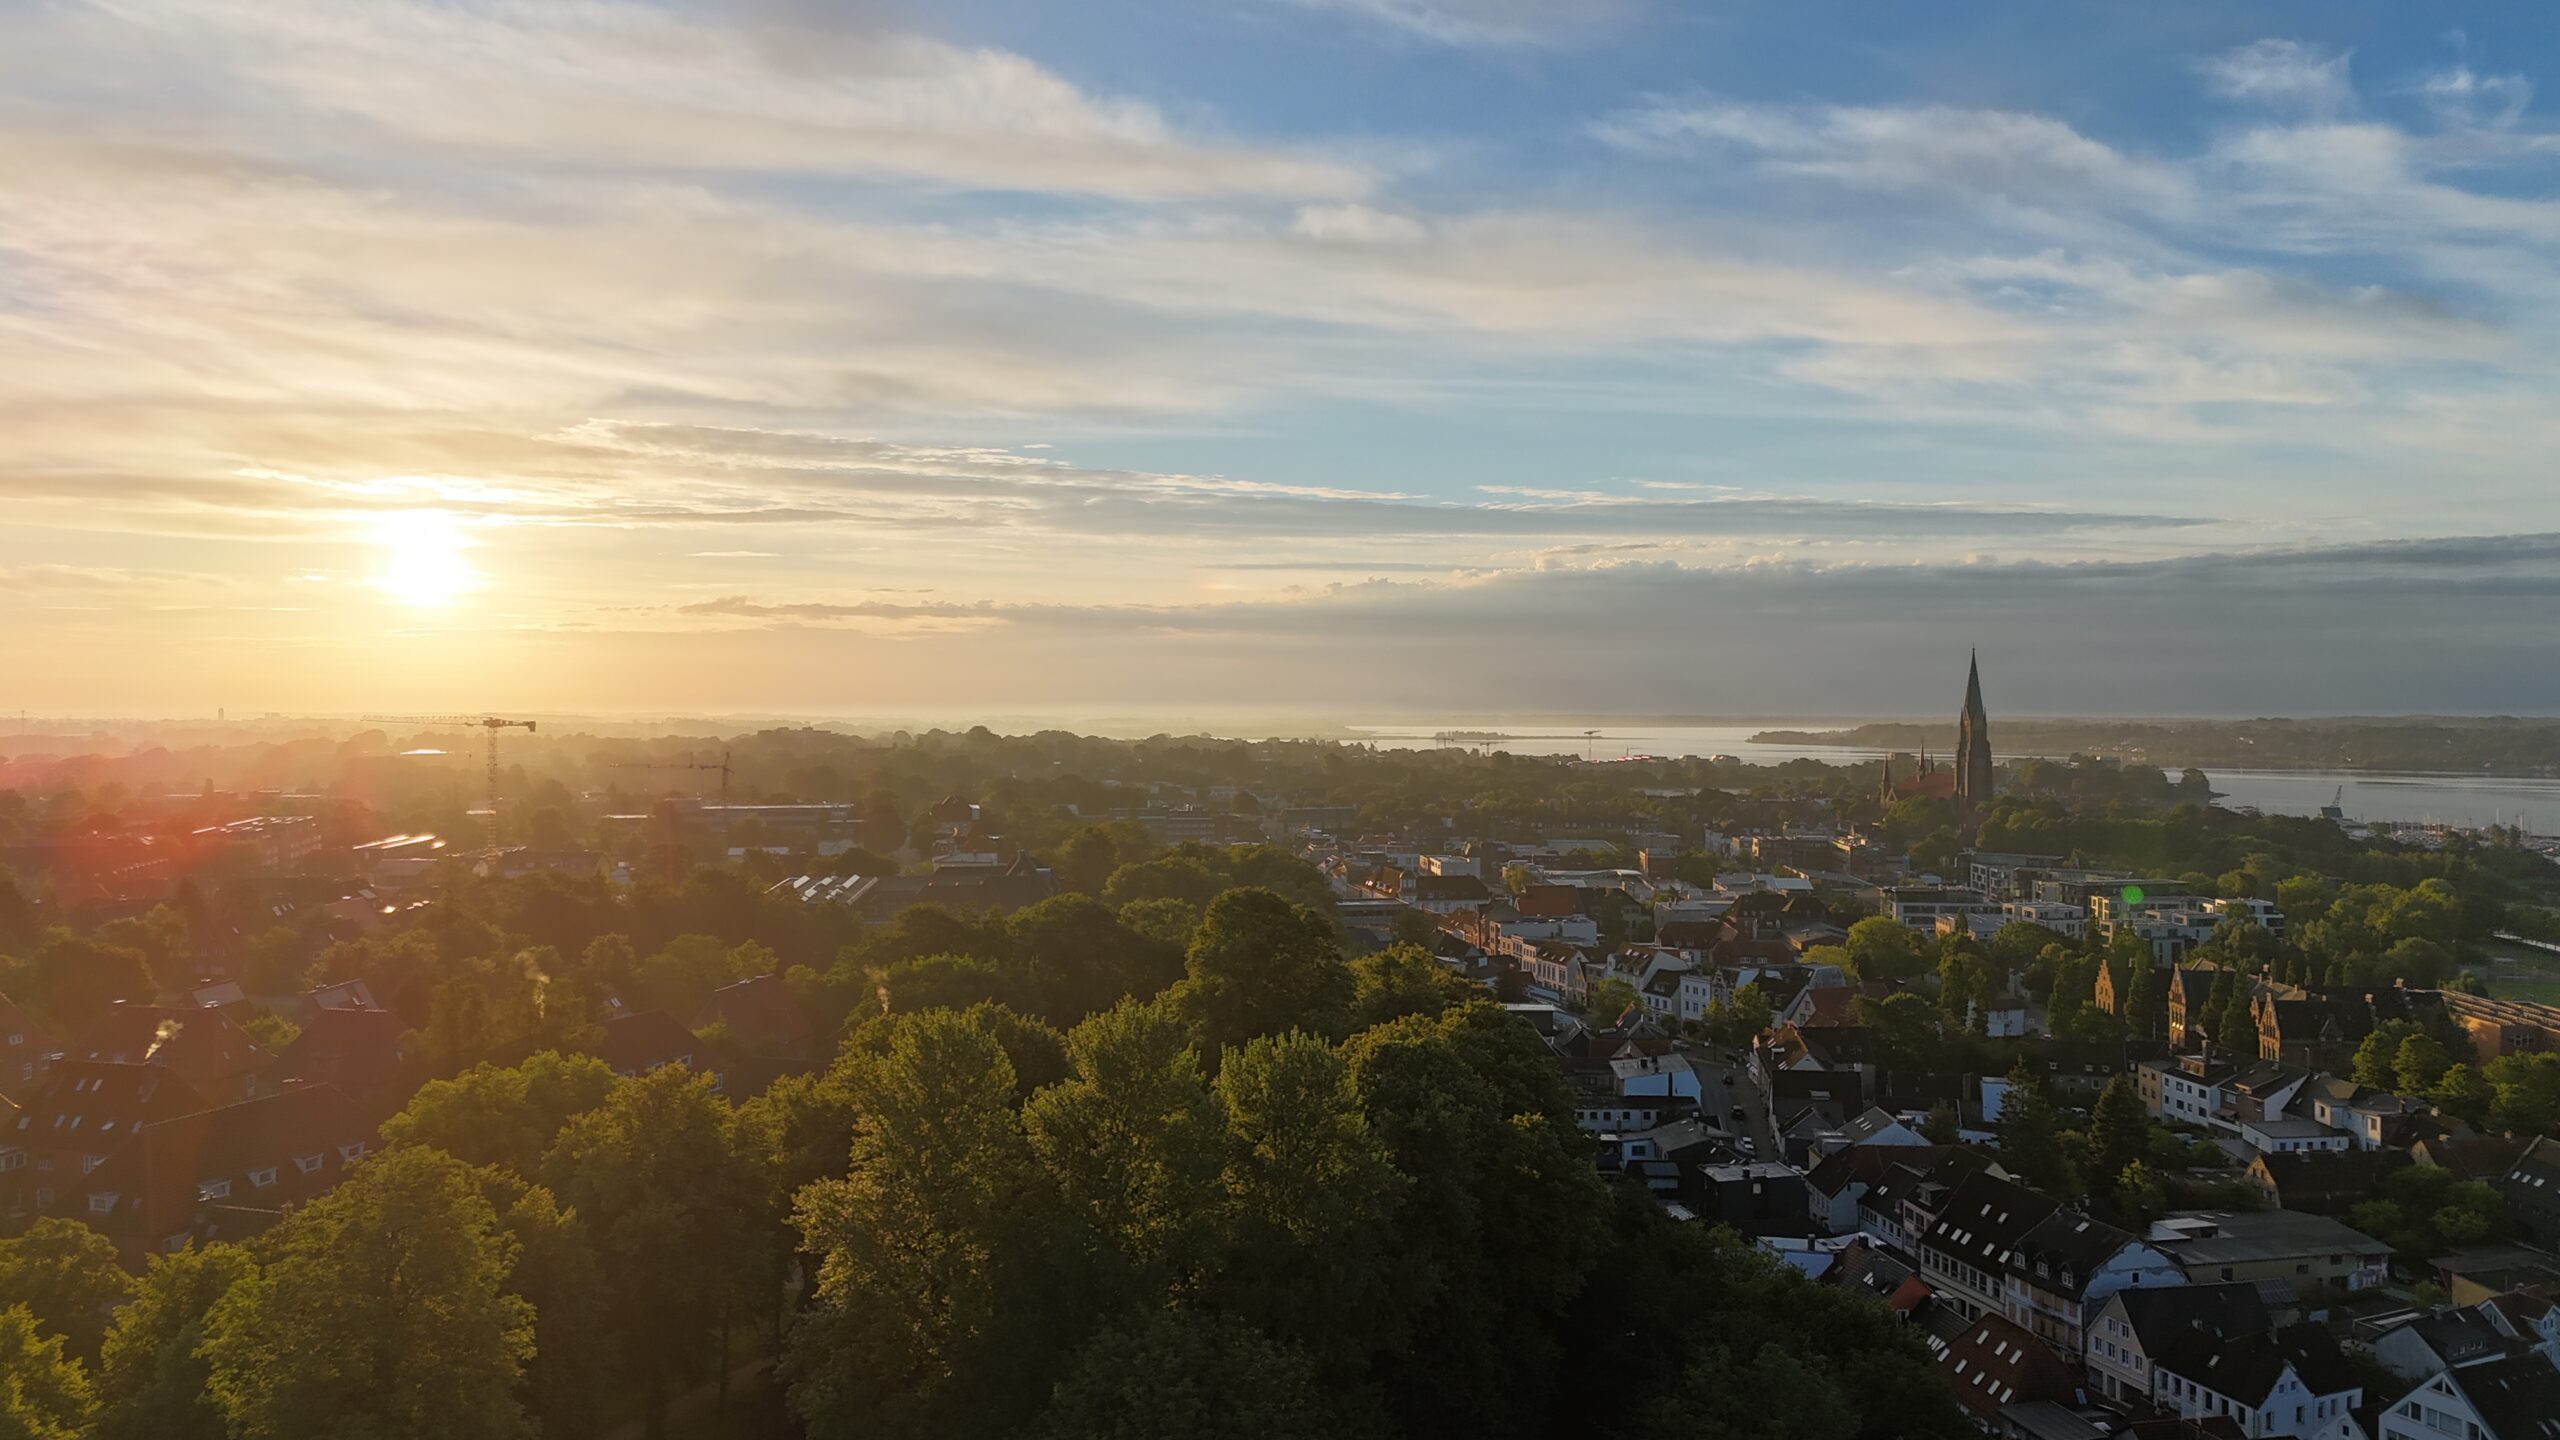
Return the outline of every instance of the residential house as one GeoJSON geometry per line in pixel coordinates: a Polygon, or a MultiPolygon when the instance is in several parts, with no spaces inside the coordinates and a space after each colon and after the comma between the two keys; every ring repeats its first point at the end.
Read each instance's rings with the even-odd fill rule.
{"type": "Polygon", "coordinates": [[[2248,1437],[2304,1437],[2362,1403],[2363,1387],[2327,1332],[2316,1325],[2296,1325],[2228,1338],[2189,1329],[2171,1336],[2152,1359],[2153,1403],[2185,1419],[2225,1418],[2248,1437]]]}
{"type": "Polygon", "coordinates": [[[605,1022],[596,1053],[617,1075],[638,1076],[672,1064],[705,1070],[707,1063],[699,1038],[663,1010],[649,1010],[616,1017],[605,1022]]]}
{"type": "Polygon", "coordinates": [[[2354,1205],[2378,1194],[2381,1183],[2391,1172],[2413,1163],[2406,1154],[2395,1152],[2334,1151],[2263,1153],[2253,1159],[2244,1176],[2263,1193],[2271,1207],[2323,1215],[2342,1215],[2354,1205]]]}
{"type": "Polygon", "coordinates": [[[2004,1315],[2008,1307],[2006,1273],[2028,1233],[2060,1209],[2058,1202],[2004,1177],[1984,1170],[1960,1181],[1917,1245],[1924,1276],[1941,1298],[1972,1317],[2004,1315]]]}
{"type": "Polygon", "coordinates": [[[2106,1299],[2089,1326],[2086,1361],[2093,1386],[2102,1395],[2120,1402],[2148,1400],[2155,1388],[2152,1359],[2179,1337],[2192,1331],[2226,1342],[2271,1330],[2274,1322],[2253,1282],[2225,1282],[2121,1289],[2106,1299]]]}
{"type": "Polygon", "coordinates": [[[323,1009],[313,1014],[279,1057],[277,1073],[304,1086],[327,1086],[336,1090],[360,1112],[380,1119],[404,1105],[410,1088],[405,1064],[409,1027],[399,1015],[381,1009],[323,1009]]]}
{"type": "Polygon", "coordinates": [[[32,1093],[64,1048],[57,1034],[24,1009],[0,993],[0,1099],[17,1101],[32,1093]]]}
{"type": "Polygon", "coordinates": [[[2414,993],[2400,990],[2309,989],[2291,986],[2263,986],[2253,999],[2260,1057],[2322,1071],[2343,1072],[2350,1068],[2354,1049],[2384,1020],[2411,1018],[2414,993]]]}
{"type": "Polygon", "coordinates": [[[1850,1145],[1822,1159],[1807,1175],[1809,1214],[1826,1234],[1845,1235],[1860,1231],[1858,1208],[1865,1195],[1897,1164],[1925,1167],[1939,1155],[1941,1148],[1924,1144],[1889,1144],[1861,1143],[1850,1145]]]}
{"type": "Polygon", "coordinates": [[[2142,1237],[2069,1209],[2057,1209],[2028,1230],[2015,1247],[2008,1262],[2004,1299],[2007,1319],[2028,1329],[2067,1358],[2079,1361],[2087,1347],[2087,1326],[2095,1311],[2118,1291],[2139,1287],[2184,1287],[2188,1279],[2169,1256],[2142,1237]]]}
{"type": "Polygon", "coordinates": [[[1673,1108],[1683,1108],[1682,1103],[1661,1095],[1618,1095],[1610,1092],[1575,1096],[1574,1115],[1577,1127],[1586,1133],[1611,1134],[1648,1131],[1660,1126],[1673,1108]]]}
{"type": "Polygon", "coordinates": [[[325,1010],[340,1009],[377,1010],[381,1009],[365,980],[352,979],[319,986],[302,996],[298,1023],[307,1025],[313,1016],[325,1010]]]}
{"type": "Polygon", "coordinates": [[[2278,1114],[2271,1117],[2241,1120],[2238,1124],[2238,1138],[2258,1155],[2283,1155],[2344,1154],[2351,1149],[2354,1140],[2347,1133],[2327,1127],[2307,1117],[2278,1114]]]}
{"type": "Polygon", "coordinates": [[[143,1255],[178,1249],[190,1241],[237,1240],[262,1231],[290,1207],[328,1191],[375,1143],[374,1124],[356,1105],[330,1085],[307,1085],[146,1125],[136,1139],[81,1182],[84,1220],[116,1242],[127,1264],[139,1268],[143,1255]]]}
{"type": "Polygon", "coordinates": [[[1880,1107],[1871,1106],[1843,1126],[1839,1132],[1842,1147],[1924,1147],[1931,1143],[1919,1130],[1899,1116],[1880,1107]]]}
{"type": "Polygon", "coordinates": [[[781,975],[768,973],[737,981],[713,991],[691,1028],[700,1033],[716,1026],[724,1028],[736,1044],[750,1054],[802,1058],[811,1055],[818,1033],[805,1008],[781,975]]]}
{"type": "Polygon", "coordinates": [[[2388,1405],[2377,1418],[2374,1440],[2549,1440],[2560,1420],[2560,1371],[2544,1356],[2531,1353],[2445,1370],[2388,1405]]]}
{"type": "Polygon", "coordinates": [[[1613,1059],[1611,1066],[1620,1095],[1669,1097],[1697,1104],[1703,1099],[1703,1079],[1687,1054],[1671,1053],[1657,1056],[1637,1055],[1613,1059]]]}
{"type": "Polygon", "coordinates": [[[2214,981],[2226,971],[2208,962],[2176,967],[2173,971],[2167,989],[2167,1012],[2170,1044],[2176,1049],[2185,1050],[2198,1043],[2220,1017],[2204,1015],[2214,981]]]}
{"type": "Polygon", "coordinates": [[[2511,1291],[2492,1296],[2478,1303],[2475,1308],[2490,1319],[2504,1335],[2523,1346],[2539,1352],[2556,1367],[2560,1367],[2560,1297],[2560,1291],[2540,1295],[2511,1291]]]}
{"type": "Polygon", "coordinates": [[[1417,908],[1434,915],[1452,915],[1464,910],[1478,908],[1491,899],[1491,893],[1482,878],[1475,874],[1441,874],[1425,873],[1413,877],[1409,902],[1417,908]]]}
{"type": "Polygon", "coordinates": [[[1863,1079],[1856,1071],[1786,1070],[1771,1072],[1764,1085],[1771,1126],[1782,1132],[1802,1131],[1808,1141],[1815,1135],[1837,1132],[1867,1108],[1863,1079]]]}
{"type": "Polygon", "coordinates": [[[69,1057],[90,1061],[147,1064],[168,1068],[209,1103],[227,1103],[259,1094],[273,1057],[255,1043],[229,1014],[217,1006],[186,1009],[119,1001],[109,1007],[66,1051],[69,1057]]]}
{"type": "Polygon", "coordinates": [[[2410,1318],[2375,1336],[2370,1346],[2374,1359],[2408,1382],[2417,1382],[2444,1370],[2504,1356],[2517,1347],[2513,1337],[2502,1330],[2492,1312],[2476,1307],[2444,1308],[2410,1318]]]}
{"type": "Polygon", "coordinates": [[[2507,1202],[2511,1213],[2534,1243],[2548,1250],[2560,1250],[2560,1140],[2541,1136],[2526,1147],[2496,1186],[2507,1202]]]}
{"type": "Polygon", "coordinates": [[[2004,923],[2028,923],[2052,930],[2074,941],[2084,938],[2087,932],[2088,915],[2084,907],[2067,903],[2030,899],[2014,899],[2001,902],[2000,914],[2004,923]]]}
{"type": "Polygon", "coordinates": [[[2446,1169],[2460,1178],[2493,1182],[2504,1178],[2531,1141],[2528,1137],[2482,1136],[2428,1136],[2415,1141],[2407,1152],[2416,1163],[2446,1169]]]}
{"type": "Polygon", "coordinates": [[[1806,1175],[1787,1165],[1766,1161],[1697,1167],[1692,1184],[1684,1188],[1684,1198],[1705,1223],[1730,1227],[1742,1235],[1756,1237],[1808,1237],[1814,1230],[1808,1213],[1806,1175]]]}
{"type": "Polygon", "coordinates": [[[1965,1178],[1992,1169],[1992,1162],[1980,1152],[1961,1147],[1935,1147],[1927,1158],[1896,1159],[1856,1202],[1858,1231],[1906,1256],[1918,1257],[1922,1242],[1965,1178]]]}
{"type": "Polygon", "coordinates": [[[1978,1317],[1950,1342],[1938,1362],[1940,1376],[1976,1423],[1995,1435],[2014,1433],[2007,1411],[2039,1402],[2076,1405],[2086,1398],[2077,1372],[2052,1349],[2017,1326],[1993,1314],[1978,1317]]]}
{"type": "Polygon", "coordinates": [[[14,1214],[51,1212],[79,1190],[85,1178],[127,1146],[146,1125],[207,1108],[207,1102],[176,1073],[164,1066],[66,1059],[55,1064],[0,1137],[0,1185],[14,1214]]]}
{"type": "Polygon", "coordinates": [[[2308,1118],[2331,1129],[2346,1133],[2358,1148],[2366,1150],[2398,1149],[2412,1143],[2411,1122],[2433,1112],[2424,1102],[2330,1075],[2320,1075],[2305,1084],[2298,1099],[2307,1106],[2308,1118]]]}

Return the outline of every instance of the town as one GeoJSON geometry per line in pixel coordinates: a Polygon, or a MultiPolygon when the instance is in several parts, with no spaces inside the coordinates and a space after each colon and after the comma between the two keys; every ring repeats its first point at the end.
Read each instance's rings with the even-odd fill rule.
{"type": "MultiPolygon", "coordinates": [[[[1877,1318],[1900,1425],[2023,1437],[2544,1437],[2560,1395],[2560,1008],[2533,998],[2560,872],[2513,835],[2413,846],[2327,819],[2246,816],[2197,803],[2200,784],[2110,762],[1999,762],[1977,672],[1967,676],[1957,752],[1857,767],[1589,762],[1280,742],[766,732],[703,747],[483,729],[482,753],[358,736],[190,754],[245,775],[308,766],[310,787],[151,789],[164,756],[10,759],[0,1073],[0,1295],[25,1296],[68,1367],[99,1366],[101,1434],[146,1433],[173,1372],[212,1386],[230,1350],[189,1339],[283,1266],[365,1184],[428,1186],[434,1164],[478,1166],[488,1241],[529,1257],[494,1295],[531,1308],[536,1360],[507,1385],[548,1435],[700,1414],[821,1431],[876,1375],[835,1376],[862,1246],[810,1210],[863,1147],[938,1023],[981,1036],[1008,1074],[996,1113],[1034,1139],[1129,1103],[1122,1066],[1153,1065],[1216,1112],[1236,1072],[1302,1043],[1368,1092],[1382,1036],[1481,1014],[1547,1074],[1469,1083],[1581,1174],[1540,1194],[1548,1229],[1637,1224],[1631,1263],[1679,1273],[1663,1235],[1723,1236],[1715,1264],[1877,1318]],[[561,1367],[542,1364],[572,1324],[591,1330],[561,1367]]],[[[1547,1401],[1676,1407],[1699,1317],[1672,1298],[1660,1366],[1541,1377],[1547,1401]]],[[[1393,1281],[1396,1227],[1456,1222],[1387,1205],[1372,1224],[1282,1241],[1349,1266],[1336,1299],[1393,1281]]],[[[1516,1187],[1519,1163],[1442,1139],[1376,1157],[1411,1186],[1516,1187]]],[[[1044,1183],[1108,1188],[1103,1232],[1137,1223],[1141,1151],[1044,1183]]],[[[1567,1356],[1588,1344],[1563,1294],[1505,1299],[1567,1356]]],[[[1341,1117],[1364,1137],[1415,1134],[1389,1089],[1341,1117]]],[[[1324,1359],[1309,1335],[1291,1353],[1318,1374],[1357,1374],[1414,1341],[1324,1359]]],[[[1246,1262],[1222,1249],[1178,1283],[1214,1293],[1246,1262]]],[[[1875,1405],[1847,1381],[1809,1377],[1806,1406],[1875,1405]]],[[[1170,1284],[1163,1254],[1121,1280],[1170,1284]]],[[[949,1089],[912,1123],[953,1124],[949,1089]]]]}

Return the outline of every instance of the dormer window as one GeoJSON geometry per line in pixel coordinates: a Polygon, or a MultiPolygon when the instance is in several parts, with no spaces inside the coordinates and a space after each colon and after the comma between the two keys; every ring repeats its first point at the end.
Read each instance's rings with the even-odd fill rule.
{"type": "Polygon", "coordinates": [[[103,1217],[112,1214],[119,1200],[118,1194],[114,1192],[97,1192],[88,1196],[88,1210],[91,1215],[103,1217]]]}
{"type": "Polygon", "coordinates": [[[228,1198],[232,1189],[230,1179],[207,1179],[199,1183],[198,1192],[200,1201],[209,1201],[228,1198]]]}
{"type": "Polygon", "coordinates": [[[300,1173],[307,1175],[316,1174],[321,1170],[325,1162],[325,1158],[322,1154],[315,1152],[295,1157],[295,1162],[300,1173]]]}
{"type": "Polygon", "coordinates": [[[250,1171],[248,1178],[253,1187],[259,1189],[272,1188],[278,1181],[278,1171],[276,1167],[268,1167],[250,1171]]]}

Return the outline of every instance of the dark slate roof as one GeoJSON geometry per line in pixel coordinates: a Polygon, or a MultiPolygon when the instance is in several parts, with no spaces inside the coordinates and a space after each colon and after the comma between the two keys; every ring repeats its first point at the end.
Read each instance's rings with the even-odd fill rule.
{"type": "Polygon", "coordinates": [[[2527,1354],[2451,1370],[2448,1378],[2457,1386],[2498,1440],[2547,1440],[2560,1432],[2560,1372],[2538,1354],[2527,1354]]]}
{"type": "Polygon", "coordinates": [[[2417,1143],[2415,1150],[2422,1161],[2453,1171],[2460,1178],[2493,1181],[2503,1178],[2512,1168],[2529,1142],[2525,1139],[2496,1136],[2463,1136],[2425,1139],[2417,1143]]]}
{"type": "Polygon", "coordinates": [[[2128,1288],[2111,1297],[2110,1303],[2119,1305],[2145,1354],[2154,1353],[2185,1332],[2223,1338],[2262,1333],[2272,1328],[2273,1321],[2256,1286],[2248,1281],[2128,1288]]]}
{"type": "Polygon", "coordinates": [[[2393,1330],[2412,1333],[2445,1365],[2461,1365],[2497,1355],[2508,1349],[2509,1341],[2488,1316],[2478,1309],[2444,1309],[2408,1320],[2393,1330]]]}
{"type": "Polygon", "coordinates": [[[619,1074],[637,1075],[670,1063],[697,1063],[701,1046],[698,1037],[663,1010],[650,1010],[616,1018],[605,1023],[596,1053],[619,1074]]]}
{"type": "Polygon", "coordinates": [[[97,1154],[129,1141],[144,1125],[206,1108],[204,1099],[173,1072],[156,1065],[67,1059],[57,1064],[27,1100],[4,1140],[33,1149],[82,1149],[97,1154]]]}
{"type": "Polygon", "coordinates": [[[2026,1235],[2060,1208],[2055,1201],[2020,1184],[1981,1171],[1959,1183],[1922,1243],[1981,1269],[1996,1272],[2009,1267],[2026,1235]]]}
{"type": "Polygon", "coordinates": [[[754,1050],[785,1051],[807,1046],[814,1037],[814,1025],[783,978],[777,974],[762,974],[738,981],[713,991],[696,1023],[697,1030],[722,1023],[744,1044],[754,1050]]]}
{"type": "Polygon", "coordinates": [[[73,1058],[116,1063],[143,1063],[168,1067],[198,1087],[232,1081],[264,1067],[272,1058],[242,1031],[236,1021],[220,1007],[165,1007],[118,1001],[94,1022],[66,1052],[73,1058]]]}
{"type": "Polygon", "coordinates": [[[2371,1197],[2388,1174],[2416,1163],[2405,1152],[2351,1150],[2340,1152],[2269,1152],[2252,1162],[2276,1187],[2278,1203],[2288,1208],[2331,1210],[2371,1197]]]}
{"type": "Polygon", "coordinates": [[[2359,1384],[2333,1339],[2318,1325],[2305,1324],[2225,1339],[2192,1329],[2180,1331],[2151,1356],[2156,1365],[2201,1387],[2253,1407],[2263,1403],[2289,1365],[2315,1396],[2356,1388],[2359,1384]]]}
{"type": "Polygon", "coordinates": [[[2092,1274],[2138,1238],[2132,1233],[2072,1210],[2056,1210],[2026,1233],[2018,1243],[2012,1268],[2032,1281],[2064,1293],[2078,1294],[2086,1287],[2092,1274]]]}
{"type": "Polygon", "coordinates": [[[1980,1417],[1996,1417],[2003,1406],[2040,1400],[2075,1401],[2082,1397],[2075,1371],[2047,1346],[2016,1324],[1995,1316],[1985,1316],[1952,1341],[1939,1363],[1940,1374],[1961,1404],[1980,1417]]]}
{"type": "Polygon", "coordinates": [[[2546,1215],[2560,1215],[2560,1142],[2546,1137],[2536,1139],[2516,1160],[2498,1186],[2510,1203],[2546,1215]]]}
{"type": "Polygon", "coordinates": [[[1489,897],[1489,891],[1482,878],[1471,875],[1439,875],[1426,874],[1415,877],[1415,895],[1417,899],[1429,901],[1480,901],[1489,897]]]}

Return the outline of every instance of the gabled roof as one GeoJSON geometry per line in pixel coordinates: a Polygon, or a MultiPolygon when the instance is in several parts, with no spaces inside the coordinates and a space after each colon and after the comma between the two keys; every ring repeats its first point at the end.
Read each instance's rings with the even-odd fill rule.
{"type": "Polygon", "coordinates": [[[2219,1340],[2260,1333],[2273,1328],[2273,1319],[2257,1286],[2247,1281],[2206,1284],[2132,1287],[2115,1293],[2108,1304],[2119,1307],[2145,1354],[2156,1352],[2178,1335],[2191,1332],[2219,1340]]]}
{"type": "Polygon", "coordinates": [[[199,1204],[218,1199],[238,1205],[273,1209],[327,1190],[372,1140],[373,1128],[347,1097],[330,1085],[293,1086],[274,1094],[146,1126],[138,1140],[87,1177],[81,1187],[90,1197],[113,1196],[111,1210],[89,1210],[107,1229],[152,1242],[185,1228],[199,1204]]]}
{"type": "Polygon", "coordinates": [[[2321,1210],[2344,1208],[2341,1202],[2351,1203],[2370,1197],[2386,1176],[2415,1162],[2404,1152],[2350,1150],[2337,1152],[2271,1152],[2257,1156],[2250,1167],[2275,1187],[2278,1203],[2287,1207],[2321,1210]]]}
{"type": "Polygon", "coordinates": [[[361,979],[351,979],[317,987],[303,996],[305,1012],[337,1009],[380,1010],[367,982],[361,979]]]}
{"type": "Polygon", "coordinates": [[[147,1124],[206,1108],[206,1101],[176,1073],[157,1065],[66,1059],[56,1064],[44,1082],[24,1101],[24,1107],[0,1142],[34,1148],[85,1150],[90,1153],[107,1152],[126,1143],[147,1124]]]}
{"type": "Polygon", "coordinates": [[[1472,875],[1447,875],[1423,874],[1414,878],[1415,899],[1427,901],[1479,901],[1488,897],[1490,893],[1482,878],[1472,875]]]}
{"type": "Polygon", "coordinates": [[[2003,1406],[2039,1400],[2076,1401],[2082,1397],[2076,1372],[2044,1343],[2014,1323],[1995,1316],[1985,1316],[1953,1339],[1939,1363],[1940,1373],[1960,1403],[1980,1417],[1996,1417],[2003,1406]]]}
{"type": "Polygon", "coordinates": [[[2560,1214],[2560,1142],[2543,1136],[2536,1139],[2521,1153],[2497,1186],[2509,1203],[2547,1215],[2560,1214]]]}
{"type": "Polygon", "coordinates": [[[2334,1340],[2318,1325],[2305,1324],[2224,1339],[2195,1330],[2180,1331],[2150,1356],[2156,1366],[2203,1388],[2253,1408],[2263,1405],[2288,1367],[2314,1395],[2328,1395],[2360,1387],[2334,1340]]]}
{"type": "Polygon", "coordinates": [[[696,1021],[696,1031],[720,1023],[752,1050],[787,1051],[807,1046],[815,1036],[815,1027],[789,986],[779,974],[762,974],[714,990],[696,1021]]]}
{"type": "Polygon", "coordinates": [[[2527,1354],[2455,1369],[2444,1376],[2459,1389],[2496,1440],[2550,1440],[2560,1422],[2560,1372],[2538,1354],[2527,1354]]]}
{"type": "Polygon", "coordinates": [[[671,1063],[695,1064],[701,1048],[699,1038],[663,1010],[647,1010],[606,1021],[597,1049],[598,1054],[617,1074],[638,1075],[671,1063]]]}
{"type": "Polygon", "coordinates": [[[1921,1199],[1934,1188],[1949,1196],[1964,1178],[1989,1169],[1990,1161],[1979,1152],[1963,1146],[1933,1147],[1928,1158],[1898,1159],[1876,1180],[1860,1205],[1880,1211],[1909,1199],[1921,1199]]]}
{"type": "Polygon", "coordinates": [[[394,1012],[366,1009],[320,1009],[309,1012],[298,1034],[279,1057],[279,1068],[284,1075],[310,1084],[334,1086],[351,1097],[360,1096],[377,1105],[397,1104],[407,1022],[394,1012]]]}
{"type": "Polygon", "coordinates": [[[2412,1148],[2412,1153],[2420,1162],[2444,1168],[2465,1179],[2497,1180],[2509,1173],[2530,1142],[2524,1138],[2492,1136],[2463,1136],[2459,1137],[2432,1137],[2418,1141],[2412,1148]]]}
{"type": "Polygon", "coordinates": [[[1533,884],[1523,888],[1512,901],[1523,918],[1561,919],[1581,915],[1583,911],[1582,892],[1575,886],[1559,884],[1533,884]]]}
{"type": "Polygon", "coordinates": [[[2019,1241],[2011,1268],[2035,1284],[2067,1294],[2084,1294],[2094,1275],[2128,1246],[2141,1242],[2132,1233],[2075,1211],[2059,1208],[2027,1232],[2019,1241]]]}
{"type": "Polygon", "coordinates": [[[2501,1354],[2509,1348],[2510,1340],[2486,1314],[2475,1308],[2440,1310],[2410,1319],[2376,1337],[2377,1342],[2390,1334],[2405,1333],[2424,1343],[2441,1365],[2462,1365],[2501,1354]]]}
{"type": "Polygon", "coordinates": [[[1821,1160],[1807,1175],[1808,1188],[1825,1195],[1837,1195],[1853,1184],[1877,1185],[1897,1163],[1917,1168],[1927,1166],[1945,1151],[1957,1148],[1926,1145],[1852,1143],[1821,1160]]]}
{"type": "Polygon", "coordinates": [[[1979,1269],[1996,1272],[2008,1268],[2028,1233],[2059,1209],[2058,1202],[2035,1191],[1987,1172],[1972,1174],[1957,1185],[1922,1243],[1926,1247],[1956,1258],[1979,1269]]]}
{"type": "Polygon", "coordinates": [[[217,1088],[264,1068],[272,1060],[221,1007],[164,1007],[121,1002],[111,1005],[67,1051],[72,1058],[116,1063],[140,1063],[167,1067],[198,1088],[217,1088]]]}
{"type": "Polygon", "coordinates": [[[1905,1128],[1899,1117],[1879,1107],[1872,1106],[1851,1119],[1842,1129],[1841,1134],[1852,1146],[1866,1144],[1879,1135],[1899,1127],[1905,1128]]]}

